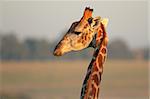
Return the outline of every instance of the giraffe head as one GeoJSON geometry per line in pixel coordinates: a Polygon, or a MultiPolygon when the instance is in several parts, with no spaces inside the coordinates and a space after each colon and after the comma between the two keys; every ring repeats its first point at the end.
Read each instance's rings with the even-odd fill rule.
{"type": "Polygon", "coordinates": [[[81,50],[88,47],[91,42],[93,38],[97,32],[101,24],[101,20],[102,21],[100,17],[98,17],[92,18],[92,15],[93,9],[91,9],[87,7],[86,8],[84,12],[83,17],[79,20],[81,21],[74,22],[71,26],[67,33],[64,36],[60,42],[59,42],[54,51],[54,55],[59,56],[63,55],[64,53],[72,51],[76,51],[81,50]]]}

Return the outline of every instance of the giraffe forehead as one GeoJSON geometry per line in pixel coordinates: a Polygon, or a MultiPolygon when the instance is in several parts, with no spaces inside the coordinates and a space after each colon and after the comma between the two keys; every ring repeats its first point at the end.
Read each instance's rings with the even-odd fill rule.
{"type": "Polygon", "coordinates": [[[68,40],[74,40],[78,38],[78,36],[72,33],[70,33],[66,35],[65,39],[68,40]]]}
{"type": "Polygon", "coordinates": [[[90,28],[90,26],[87,21],[81,22],[83,21],[79,22],[77,26],[75,27],[75,31],[83,31],[89,28],[90,28]]]}

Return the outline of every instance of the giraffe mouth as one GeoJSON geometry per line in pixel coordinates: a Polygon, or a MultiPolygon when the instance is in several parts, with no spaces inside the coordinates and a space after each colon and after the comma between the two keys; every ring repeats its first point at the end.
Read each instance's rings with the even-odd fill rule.
{"type": "Polygon", "coordinates": [[[53,55],[56,56],[62,56],[64,54],[62,53],[56,49],[55,51],[54,49],[53,55]]]}

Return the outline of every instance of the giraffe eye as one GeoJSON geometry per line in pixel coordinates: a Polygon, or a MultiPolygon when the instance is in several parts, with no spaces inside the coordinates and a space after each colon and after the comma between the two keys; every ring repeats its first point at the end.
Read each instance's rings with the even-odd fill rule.
{"type": "Polygon", "coordinates": [[[77,35],[78,35],[82,32],[73,32],[77,35]]]}
{"type": "Polygon", "coordinates": [[[93,19],[92,17],[88,19],[88,23],[91,24],[93,19]]]}

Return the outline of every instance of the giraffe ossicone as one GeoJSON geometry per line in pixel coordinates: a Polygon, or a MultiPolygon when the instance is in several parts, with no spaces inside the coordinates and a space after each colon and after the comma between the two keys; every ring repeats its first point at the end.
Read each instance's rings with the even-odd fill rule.
{"type": "Polygon", "coordinates": [[[80,20],[73,23],[68,31],[60,41],[56,47],[54,51],[54,55],[56,56],[60,56],[68,52],[73,51],[78,51],[84,49],[88,47],[92,47],[95,49],[92,60],[88,68],[86,76],[84,80],[82,88],[81,93],[80,99],[98,99],[99,90],[101,78],[101,76],[103,72],[103,65],[105,61],[107,54],[107,48],[108,39],[107,34],[105,28],[106,28],[108,23],[108,19],[107,18],[95,17],[94,18],[92,17],[93,9],[91,9],[88,7],[86,7],[82,18],[80,20]]]}

